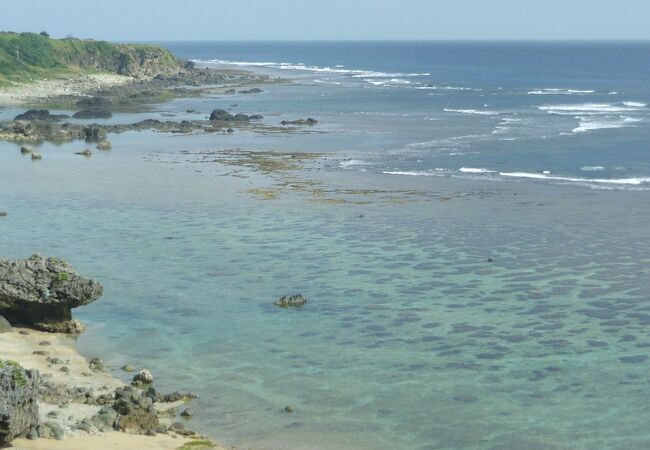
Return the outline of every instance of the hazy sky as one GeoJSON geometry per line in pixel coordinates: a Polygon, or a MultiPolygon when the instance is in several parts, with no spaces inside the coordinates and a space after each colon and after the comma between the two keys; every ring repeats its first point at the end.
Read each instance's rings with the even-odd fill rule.
{"type": "Polygon", "coordinates": [[[326,39],[650,39],[650,0],[253,0],[102,0],[0,0],[0,29],[18,31],[47,31],[58,38],[68,35],[113,40],[303,40],[326,39]]]}

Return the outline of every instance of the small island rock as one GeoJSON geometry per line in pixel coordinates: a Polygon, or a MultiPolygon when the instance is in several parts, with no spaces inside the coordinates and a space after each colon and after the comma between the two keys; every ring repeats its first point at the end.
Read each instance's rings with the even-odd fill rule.
{"type": "Polygon", "coordinates": [[[274,305],[284,308],[293,307],[302,307],[307,303],[307,299],[301,294],[294,295],[284,296],[274,302],[274,305]]]}

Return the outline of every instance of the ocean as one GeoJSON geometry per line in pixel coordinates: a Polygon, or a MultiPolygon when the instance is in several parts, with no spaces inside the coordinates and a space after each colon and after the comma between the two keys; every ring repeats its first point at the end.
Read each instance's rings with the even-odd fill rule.
{"type": "Polygon", "coordinates": [[[360,164],[388,173],[411,175],[476,176],[499,179],[506,177],[541,179],[557,183],[578,183],[598,188],[649,189],[650,169],[647,153],[650,89],[647,84],[650,65],[646,56],[650,48],[648,43],[469,43],[377,42],[373,43],[278,43],[168,44],[169,48],[181,56],[214,66],[263,70],[281,76],[289,76],[316,87],[291,104],[293,113],[326,116],[328,123],[389,136],[371,152],[364,150],[360,164]]]}
{"type": "MultiPolygon", "coordinates": [[[[204,66],[254,70],[293,82],[261,86],[264,92],[171,100],[143,113],[116,113],[110,121],[199,118],[216,108],[264,115],[264,124],[313,116],[320,124],[294,133],[237,131],[231,135],[175,135],[134,131],[111,137],[114,150],[83,158],[74,154],[83,144],[41,145],[42,162],[23,158],[15,144],[0,142],[0,208],[10,213],[0,221],[0,255],[21,259],[35,252],[67,258],[78,271],[105,284],[105,298],[74,313],[88,328],[77,344],[86,356],[100,356],[125,382],[130,376],[118,370],[125,363],[152,369],[159,391],[184,390],[199,394],[189,426],[237,448],[292,449],[591,449],[650,448],[648,421],[650,350],[650,199],[650,96],[649,43],[367,42],[319,43],[198,42],[162,43],[176,54],[204,66]],[[317,190],[286,189],[270,201],[253,194],[259,188],[278,189],[273,175],[211,163],[195,156],[234,149],[323,152],[320,167],[292,173],[283,186],[309,181],[317,190]],[[284,310],[271,305],[279,296],[301,292],[309,303],[300,310],[284,310]]],[[[17,109],[0,110],[0,120],[16,115],[17,109]]]]}

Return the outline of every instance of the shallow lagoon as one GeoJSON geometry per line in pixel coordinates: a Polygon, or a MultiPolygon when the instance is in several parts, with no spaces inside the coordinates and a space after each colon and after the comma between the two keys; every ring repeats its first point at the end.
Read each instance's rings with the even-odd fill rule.
{"type": "Polygon", "coordinates": [[[246,190],[274,185],[272,177],[251,171],[230,175],[231,170],[217,163],[193,164],[179,150],[232,148],[227,139],[244,143],[275,138],[250,135],[174,137],[150,133],[131,133],[113,137],[114,151],[94,153],[90,160],[73,155],[80,143],[44,148],[44,161],[34,162],[20,156],[15,145],[0,143],[0,193],[9,216],[0,221],[0,255],[23,258],[35,251],[65,257],[80,271],[101,280],[107,289],[103,299],[76,314],[89,328],[79,339],[79,348],[88,356],[100,355],[115,370],[127,361],[153,370],[160,390],[190,390],[199,394],[192,425],[229,445],[270,448],[644,448],[650,445],[647,427],[650,303],[647,227],[650,212],[644,192],[604,191],[531,182],[503,182],[425,177],[400,177],[335,170],[331,160],[321,162],[323,168],[291,173],[292,177],[316,180],[342,202],[329,202],[311,193],[287,190],[276,200],[261,200],[246,190]],[[270,304],[280,295],[302,291],[311,301],[303,310],[279,310],[270,304]],[[352,196],[342,192],[375,188],[378,192],[352,196]],[[166,164],[153,162],[162,150],[166,164]],[[282,411],[287,404],[296,409],[292,415],[282,411]]]}

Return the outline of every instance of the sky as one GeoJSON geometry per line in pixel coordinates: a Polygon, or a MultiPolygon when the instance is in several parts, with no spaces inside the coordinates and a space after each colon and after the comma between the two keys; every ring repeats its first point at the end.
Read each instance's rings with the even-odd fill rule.
{"type": "Polygon", "coordinates": [[[0,0],[0,31],[47,31],[54,37],[72,36],[119,41],[202,40],[510,40],[650,39],[650,0],[299,0],[73,0],[0,0]]]}

